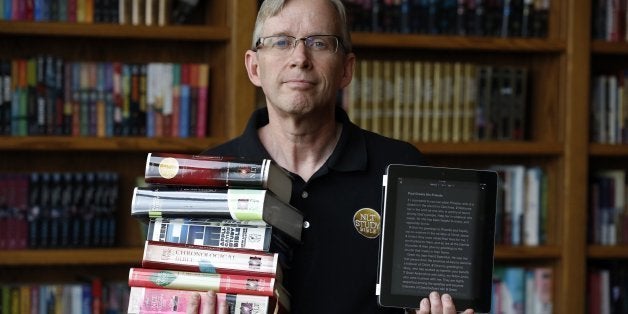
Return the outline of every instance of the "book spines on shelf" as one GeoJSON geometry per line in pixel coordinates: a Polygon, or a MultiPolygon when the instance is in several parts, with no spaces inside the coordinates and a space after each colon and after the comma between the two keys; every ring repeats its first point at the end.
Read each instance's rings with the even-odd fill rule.
{"type": "MultiPolygon", "coordinates": [[[[180,108],[173,108],[173,90],[181,88],[171,79],[174,75],[174,63],[145,63],[123,64],[119,62],[71,62],[55,56],[47,55],[40,55],[32,57],[10,60],[0,60],[0,135],[53,135],[110,137],[115,136],[155,136],[156,132],[162,137],[179,136],[180,130],[170,130],[183,122],[194,127],[186,131],[190,136],[203,137],[207,135],[207,121],[198,121],[208,118],[208,88],[209,64],[192,64],[200,71],[195,71],[196,75],[205,77],[186,78],[199,82],[195,89],[196,100],[185,99],[190,108],[177,116],[177,125],[163,123],[172,120],[173,111],[179,112],[180,108]],[[149,96],[157,97],[162,101],[157,105],[148,102],[149,96]],[[149,88],[147,81],[158,80],[158,88],[149,88]],[[156,66],[160,71],[147,71],[156,66]]],[[[175,105],[179,107],[184,97],[180,95],[175,105]]]]}
{"type": "Polygon", "coordinates": [[[32,173],[22,173],[0,174],[0,198],[8,200],[7,206],[0,209],[0,249],[48,248],[73,247],[105,247],[114,245],[116,224],[114,213],[117,201],[118,174],[106,172],[84,173],[60,173],[34,172],[32,173]]]}
{"type": "Polygon", "coordinates": [[[265,276],[268,277],[276,277],[278,273],[278,253],[268,253],[250,250],[237,250],[193,245],[151,241],[149,240],[145,242],[144,253],[142,260],[142,268],[168,269],[186,271],[212,273],[224,273],[265,276]]]}
{"type": "Polygon", "coordinates": [[[347,14],[352,31],[365,32],[404,33],[443,35],[483,36],[508,37],[547,37],[549,1],[527,1],[519,0],[497,1],[462,1],[458,0],[422,1],[407,0],[408,1],[368,1],[362,2],[346,1],[347,14]]]}
{"type": "Polygon", "coordinates": [[[390,137],[408,141],[439,142],[465,142],[485,140],[524,140],[528,138],[528,125],[527,120],[529,84],[529,76],[527,68],[518,66],[494,66],[469,63],[447,62],[388,60],[361,60],[356,68],[360,71],[359,86],[353,83],[344,91],[342,103],[354,123],[365,129],[390,137]]]}
{"type": "Polygon", "coordinates": [[[275,288],[276,279],[272,277],[246,275],[224,274],[217,274],[159,269],[137,268],[131,268],[129,272],[129,286],[155,288],[178,289],[184,290],[205,291],[211,290],[218,292],[237,294],[247,294],[254,295],[273,296],[275,288]]]}

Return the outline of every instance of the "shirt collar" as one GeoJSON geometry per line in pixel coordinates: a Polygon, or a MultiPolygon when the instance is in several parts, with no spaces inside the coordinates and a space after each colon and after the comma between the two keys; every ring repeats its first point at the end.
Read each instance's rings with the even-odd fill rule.
{"type": "MultiPolygon", "coordinates": [[[[343,172],[365,170],[367,163],[367,152],[365,139],[361,129],[350,121],[346,112],[341,107],[336,106],[335,114],[336,120],[342,124],[342,130],[340,138],[337,145],[328,160],[323,167],[343,172]]],[[[270,155],[264,147],[261,142],[258,135],[258,129],[269,123],[269,118],[267,108],[265,107],[256,110],[249,120],[243,134],[243,145],[239,148],[243,156],[261,156],[264,158],[270,158],[270,155]]]]}

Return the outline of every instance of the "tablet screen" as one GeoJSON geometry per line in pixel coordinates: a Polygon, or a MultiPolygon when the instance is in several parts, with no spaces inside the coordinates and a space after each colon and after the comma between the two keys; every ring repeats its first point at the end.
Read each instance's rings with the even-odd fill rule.
{"type": "Polygon", "coordinates": [[[383,219],[379,267],[379,303],[384,306],[416,308],[421,298],[426,296],[432,291],[451,294],[458,309],[472,308],[480,312],[490,311],[493,261],[497,176],[494,171],[403,165],[390,165],[384,180],[383,219]]]}

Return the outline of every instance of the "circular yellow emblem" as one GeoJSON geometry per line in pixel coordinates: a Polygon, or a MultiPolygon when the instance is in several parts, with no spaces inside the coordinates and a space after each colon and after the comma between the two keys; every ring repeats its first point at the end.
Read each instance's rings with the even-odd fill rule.
{"type": "Polygon", "coordinates": [[[178,172],[179,168],[179,164],[177,160],[176,159],[171,157],[167,157],[162,160],[159,165],[159,173],[163,178],[170,179],[174,177],[175,177],[178,172]]]}
{"type": "Polygon", "coordinates": [[[365,237],[373,239],[378,237],[381,232],[381,217],[379,213],[373,209],[369,208],[362,208],[357,211],[354,215],[353,220],[354,226],[358,232],[365,237]]]}

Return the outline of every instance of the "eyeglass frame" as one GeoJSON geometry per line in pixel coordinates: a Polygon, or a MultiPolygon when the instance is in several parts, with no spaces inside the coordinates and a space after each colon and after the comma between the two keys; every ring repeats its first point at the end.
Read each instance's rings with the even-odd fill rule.
{"type": "MultiPolygon", "coordinates": [[[[262,37],[259,37],[256,42],[254,49],[252,51],[256,52],[264,46],[263,41],[268,38],[277,37],[282,37],[293,38],[294,42],[291,46],[293,52],[299,42],[303,41],[304,46],[308,49],[311,49],[306,43],[309,38],[319,36],[326,36],[331,37],[335,39],[337,43],[335,51],[328,51],[332,54],[335,54],[338,50],[339,46],[343,51],[347,51],[345,47],[340,36],[331,34],[314,34],[304,37],[298,38],[294,36],[288,35],[274,35],[262,37]]],[[[288,49],[285,50],[288,51],[288,49]]]]}

